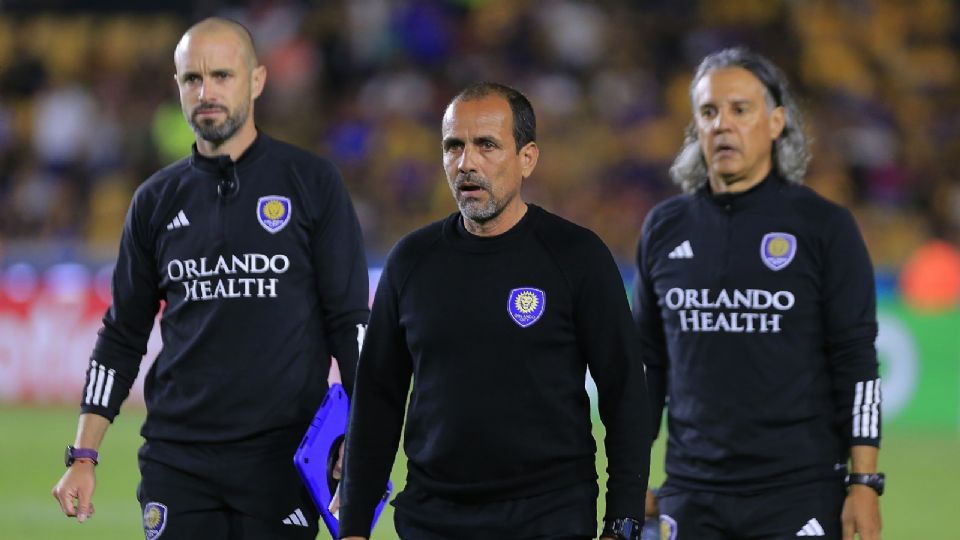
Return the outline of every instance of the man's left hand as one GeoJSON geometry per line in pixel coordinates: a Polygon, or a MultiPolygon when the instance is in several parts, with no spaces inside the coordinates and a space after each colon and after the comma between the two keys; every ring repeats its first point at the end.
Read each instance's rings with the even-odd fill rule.
{"type": "Polygon", "coordinates": [[[879,496],[871,487],[863,485],[853,485],[849,487],[842,511],[841,518],[843,533],[843,540],[854,540],[856,533],[860,540],[881,540],[881,523],[879,503],[879,496]]]}

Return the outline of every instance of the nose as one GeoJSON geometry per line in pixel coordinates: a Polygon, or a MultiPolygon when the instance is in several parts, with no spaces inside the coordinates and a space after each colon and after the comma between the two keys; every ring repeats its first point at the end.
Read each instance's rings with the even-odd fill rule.
{"type": "Polygon", "coordinates": [[[730,129],[731,118],[732,116],[728,111],[719,110],[713,120],[712,127],[714,131],[726,131],[730,129]]]}
{"type": "Polygon", "coordinates": [[[458,170],[465,173],[474,172],[477,170],[475,163],[475,157],[476,153],[469,144],[465,144],[461,153],[458,164],[458,170]]]}

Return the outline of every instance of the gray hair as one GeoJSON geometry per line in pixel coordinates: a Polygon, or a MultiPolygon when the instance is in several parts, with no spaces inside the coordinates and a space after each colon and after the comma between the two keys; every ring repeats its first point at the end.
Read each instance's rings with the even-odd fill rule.
{"type": "MultiPolygon", "coordinates": [[[[690,86],[689,92],[692,104],[694,99],[694,90],[701,79],[715,70],[734,67],[744,68],[752,73],[763,84],[765,100],[769,111],[781,105],[785,113],[785,127],[773,145],[773,162],[778,173],[788,181],[802,185],[811,156],[800,110],[792,94],[786,77],[770,60],[743,47],[736,47],[722,50],[706,56],[699,65],[690,86]]],[[[671,179],[686,192],[694,192],[708,182],[707,166],[701,148],[695,123],[691,122],[686,128],[684,142],[670,169],[671,179]]]]}

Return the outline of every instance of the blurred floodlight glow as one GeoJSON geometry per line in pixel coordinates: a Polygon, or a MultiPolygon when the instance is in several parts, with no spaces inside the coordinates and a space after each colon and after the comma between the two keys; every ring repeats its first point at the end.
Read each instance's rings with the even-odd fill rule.
{"type": "Polygon", "coordinates": [[[36,269],[30,264],[21,262],[12,264],[3,274],[3,288],[8,298],[15,302],[21,303],[29,301],[34,295],[38,286],[39,281],[36,269]]]}
{"type": "Polygon", "coordinates": [[[83,301],[86,297],[91,279],[91,271],[85,266],[78,263],[61,263],[50,267],[45,274],[45,285],[48,293],[52,299],[58,302],[71,303],[83,301]]]}
{"type": "Polygon", "coordinates": [[[96,271],[93,281],[94,291],[100,301],[106,304],[112,303],[112,276],[114,268],[114,264],[109,264],[102,267],[96,271]]]}

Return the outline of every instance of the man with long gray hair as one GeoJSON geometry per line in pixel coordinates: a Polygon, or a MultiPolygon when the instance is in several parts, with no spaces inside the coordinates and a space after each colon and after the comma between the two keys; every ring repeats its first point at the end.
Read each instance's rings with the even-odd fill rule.
{"type": "Polygon", "coordinates": [[[742,47],[709,54],[697,69],[689,90],[694,115],[683,146],[669,172],[685,193],[659,204],[646,218],[638,249],[634,312],[641,334],[654,426],[659,426],[664,407],[668,407],[667,478],[655,499],[648,494],[647,515],[659,515],[662,534],[671,539],[781,539],[802,536],[871,540],[880,539],[879,495],[883,493],[883,475],[876,470],[880,433],[880,383],[875,342],[877,330],[873,272],[869,257],[851,213],[802,186],[809,156],[800,112],[782,72],[767,59],[742,47]]]}

